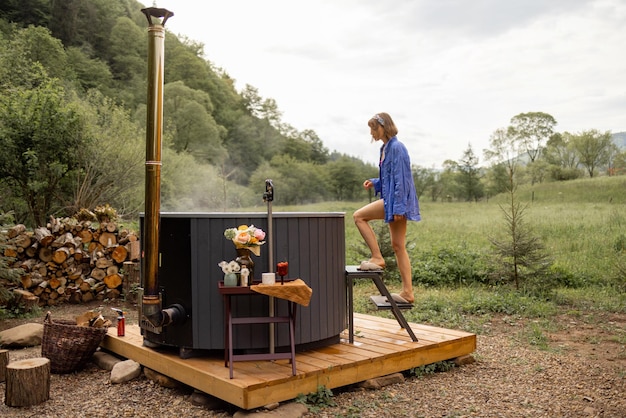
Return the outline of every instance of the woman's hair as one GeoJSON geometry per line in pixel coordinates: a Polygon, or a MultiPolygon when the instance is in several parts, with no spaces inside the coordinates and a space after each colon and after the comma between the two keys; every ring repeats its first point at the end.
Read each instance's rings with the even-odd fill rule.
{"type": "Polygon", "coordinates": [[[398,130],[395,124],[389,114],[384,112],[381,112],[374,115],[368,122],[368,127],[376,129],[380,124],[384,129],[384,133],[387,139],[391,138],[398,134],[398,130]]]}

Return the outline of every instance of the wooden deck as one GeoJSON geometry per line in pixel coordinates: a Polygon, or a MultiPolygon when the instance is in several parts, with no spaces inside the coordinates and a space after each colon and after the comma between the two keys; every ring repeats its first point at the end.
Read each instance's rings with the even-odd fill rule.
{"type": "Polygon", "coordinates": [[[234,379],[229,379],[229,369],[225,367],[223,357],[202,357],[181,359],[178,354],[144,347],[138,326],[126,326],[126,337],[117,337],[115,328],[111,328],[102,345],[103,348],[199,390],[244,409],[252,409],[272,403],[294,399],[300,394],[315,393],[320,385],[331,389],[441,361],[451,359],[472,353],[476,348],[476,334],[418,324],[409,324],[420,341],[412,342],[406,331],[400,328],[396,320],[355,313],[355,340],[353,345],[348,342],[347,330],[339,344],[296,354],[297,376],[292,376],[289,360],[234,362],[234,379]]]}

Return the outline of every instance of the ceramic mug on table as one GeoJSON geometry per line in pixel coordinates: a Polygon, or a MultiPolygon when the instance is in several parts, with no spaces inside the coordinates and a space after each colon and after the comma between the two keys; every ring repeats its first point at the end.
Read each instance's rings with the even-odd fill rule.
{"type": "Polygon", "coordinates": [[[268,273],[262,273],[262,284],[266,285],[270,285],[275,284],[275,273],[271,272],[266,272],[268,273]]]}

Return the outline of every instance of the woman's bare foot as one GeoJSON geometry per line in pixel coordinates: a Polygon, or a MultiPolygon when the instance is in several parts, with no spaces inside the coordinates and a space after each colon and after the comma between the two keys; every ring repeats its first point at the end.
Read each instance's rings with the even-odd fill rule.
{"type": "Polygon", "coordinates": [[[386,265],[384,259],[371,258],[367,261],[369,262],[377,265],[381,267],[381,269],[384,269],[386,265]]]}
{"type": "Polygon", "coordinates": [[[414,303],[414,297],[412,293],[407,293],[409,292],[402,291],[399,295],[409,303],[414,303]]]}

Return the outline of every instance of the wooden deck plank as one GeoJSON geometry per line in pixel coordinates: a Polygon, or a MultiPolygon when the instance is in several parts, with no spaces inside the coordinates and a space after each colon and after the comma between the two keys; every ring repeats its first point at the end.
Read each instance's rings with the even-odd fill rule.
{"type": "Polygon", "coordinates": [[[299,395],[318,391],[319,385],[331,389],[373,378],[473,353],[476,348],[476,336],[470,333],[419,324],[409,324],[420,341],[413,342],[406,331],[400,328],[395,320],[362,314],[355,314],[355,344],[348,343],[347,330],[342,334],[340,343],[317,349],[296,353],[297,376],[292,376],[289,360],[263,361],[238,361],[234,363],[234,379],[229,379],[229,368],[224,366],[224,360],[222,356],[181,359],[177,350],[164,350],[145,347],[139,328],[135,325],[127,325],[125,337],[118,337],[113,327],[102,344],[103,348],[126,358],[132,359],[147,367],[246,410],[272,403],[293,399],[299,395]]]}
{"type": "MultiPolygon", "coordinates": [[[[366,314],[360,313],[354,313],[355,324],[359,320],[363,320],[367,323],[372,325],[377,324],[389,327],[390,324],[395,324],[395,327],[399,328],[398,324],[393,317],[387,318],[380,316],[374,316],[366,314]]],[[[463,335],[468,333],[466,331],[453,329],[445,328],[419,323],[411,323],[412,327],[424,330],[437,330],[445,334],[456,335],[463,335]]]]}
{"type": "Polygon", "coordinates": [[[296,353],[296,362],[297,370],[300,370],[302,364],[308,368],[312,368],[315,370],[326,369],[336,367],[340,367],[343,361],[338,361],[327,356],[318,356],[317,353],[306,352],[304,353],[296,353]]]}
{"type": "MultiPolygon", "coordinates": [[[[395,325],[390,328],[388,319],[379,317],[374,317],[362,314],[358,314],[354,314],[355,327],[382,331],[389,333],[393,332],[405,341],[412,341],[405,330],[404,330],[394,321],[395,325]]],[[[454,338],[470,335],[469,333],[462,331],[443,328],[421,324],[410,324],[412,329],[416,334],[419,333],[423,335],[435,335],[439,337],[454,338]]]]}
{"type": "MultiPolygon", "coordinates": [[[[393,344],[382,342],[379,344],[372,344],[368,341],[358,341],[356,338],[352,345],[353,347],[362,349],[371,352],[373,356],[378,357],[385,357],[390,355],[394,355],[398,351],[397,347],[393,344]]],[[[346,334],[346,338],[342,339],[342,343],[349,344],[347,333],[346,334]]]]}
{"type": "MultiPolygon", "coordinates": [[[[373,338],[377,341],[384,341],[393,344],[413,344],[407,333],[398,326],[390,330],[389,325],[382,321],[377,321],[377,319],[387,319],[383,318],[375,317],[376,319],[370,321],[368,315],[363,319],[359,318],[359,314],[355,314],[355,327],[358,327],[360,333],[354,338],[362,337],[366,335],[377,335],[373,338]],[[397,339],[390,338],[390,331],[396,333],[397,339]]],[[[472,337],[473,334],[466,332],[419,324],[420,325],[411,325],[412,330],[418,338],[418,343],[426,344],[430,344],[453,340],[461,338],[472,337]]]]}

